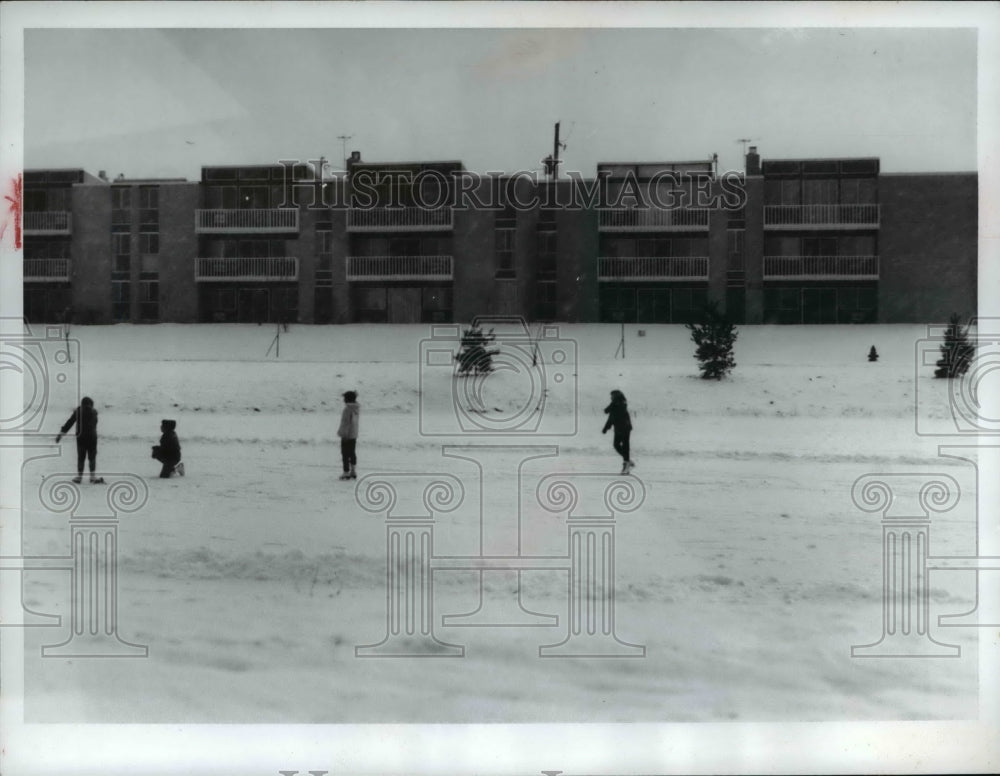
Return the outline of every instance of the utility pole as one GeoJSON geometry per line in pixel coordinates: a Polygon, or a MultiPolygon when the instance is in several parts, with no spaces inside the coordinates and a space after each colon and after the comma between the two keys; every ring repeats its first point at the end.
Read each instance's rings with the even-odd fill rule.
{"type": "Polygon", "coordinates": [[[554,129],[554,143],[553,154],[543,159],[546,173],[551,176],[554,182],[558,177],[559,152],[560,148],[566,149],[566,144],[561,144],[559,140],[560,130],[560,122],[556,122],[554,129]]]}

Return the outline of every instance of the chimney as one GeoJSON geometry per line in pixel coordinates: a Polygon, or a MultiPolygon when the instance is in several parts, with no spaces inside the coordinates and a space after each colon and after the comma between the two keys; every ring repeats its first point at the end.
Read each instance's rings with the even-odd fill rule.
{"type": "Polygon", "coordinates": [[[99,178],[103,181],[107,182],[108,180],[107,175],[105,170],[99,170],[98,175],[99,178]]]}
{"type": "Polygon", "coordinates": [[[748,152],[745,159],[746,173],[748,176],[752,175],[757,176],[761,175],[761,162],[756,146],[749,146],[748,152]]]}

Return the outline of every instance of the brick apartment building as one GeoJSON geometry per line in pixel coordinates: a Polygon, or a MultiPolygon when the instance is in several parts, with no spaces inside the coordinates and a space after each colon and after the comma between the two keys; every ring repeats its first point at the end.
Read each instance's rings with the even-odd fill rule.
{"type": "Polygon", "coordinates": [[[534,321],[680,323],[696,319],[706,301],[715,299],[738,324],[922,323],[946,320],[953,311],[968,316],[976,310],[978,197],[976,173],[884,174],[875,158],[764,160],[750,147],[744,175],[717,176],[712,162],[601,163],[593,180],[474,177],[458,162],[372,164],[354,154],[346,176],[320,180],[308,164],[204,167],[200,179],[110,180],[78,170],[27,170],[24,199],[24,312],[30,322],[60,322],[69,307],[76,322],[258,322],[345,323],[466,321],[480,314],[520,315],[534,321]]]}

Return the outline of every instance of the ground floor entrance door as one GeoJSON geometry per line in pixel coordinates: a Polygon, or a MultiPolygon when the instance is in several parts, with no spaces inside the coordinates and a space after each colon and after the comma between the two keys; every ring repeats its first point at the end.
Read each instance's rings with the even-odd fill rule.
{"type": "Polygon", "coordinates": [[[268,289],[238,289],[238,323],[258,323],[269,322],[269,309],[270,297],[268,289]]]}
{"type": "Polygon", "coordinates": [[[833,288],[807,288],[802,290],[802,322],[806,324],[824,324],[837,323],[837,290],[833,288]]]}
{"type": "Polygon", "coordinates": [[[387,318],[389,323],[421,323],[421,288],[388,288],[388,305],[387,318]]]}

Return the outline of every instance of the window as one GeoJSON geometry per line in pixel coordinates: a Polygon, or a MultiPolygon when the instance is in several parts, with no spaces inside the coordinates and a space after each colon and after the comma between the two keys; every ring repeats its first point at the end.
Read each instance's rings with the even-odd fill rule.
{"type": "Polygon", "coordinates": [[[540,231],[537,235],[538,261],[537,270],[538,278],[553,278],[556,274],[557,265],[556,258],[557,236],[556,232],[544,231],[540,231]]]}
{"type": "Polygon", "coordinates": [[[636,318],[636,290],[632,288],[619,288],[612,286],[601,288],[599,292],[600,306],[600,318],[602,322],[634,322],[636,318]]]}
{"type": "Polygon", "coordinates": [[[140,282],[139,287],[139,316],[141,320],[148,321],[154,321],[159,319],[159,282],[155,280],[145,280],[140,282]]]}
{"type": "Polygon", "coordinates": [[[331,231],[317,231],[317,269],[324,271],[332,271],[333,240],[331,231]]]}
{"type": "Polygon", "coordinates": [[[124,187],[112,187],[111,191],[112,203],[112,224],[129,224],[131,221],[131,189],[124,187]]]}
{"type": "Polygon", "coordinates": [[[731,271],[742,271],[744,268],[744,246],[745,230],[739,229],[731,229],[727,231],[727,269],[731,271]]]}
{"type": "Polygon", "coordinates": [[[237,206],[237,190],[235,186],[211,186],[206,189],[205,198],[205,206],[209,209],[235,209],[237,206]]]}
{"type": "Polygon", "coordinates": [[[872,179],[862,178],[853,178],[851,179],[843,179],[840,183],[840,202],[844,204],[875,204],[877,200],[876,180],[872,179]]]}
{"type": "Polygon", "coordinates": [[[805,179],[803,182],[803,190],[802,194],[803,204],[807,205],[814,204],[836,204],[838,201],[838,180],[834,178],[822,178],[818,179],[805,179]]]}
{"type": "Polygon", "coordinates": [[[422,296],[422,315],[424,323],[443,323],[450,322],[452,313],[452,291],[450,287],[443,286],[441,287],[425,287],[421,290],[422,296]]]}
{"type": "Polygon", "coordinates": [[[389,243],[389,254],[393,256],[412,256],[421,255],[421,243],[420,238],[410,237],[404,238],[390,238],[389,243]]]}
{"type": "Polygon", "coordinates": [[[47,210],[47,193],[43,190],[28,190],[23,193],[24,212],[41,212],[47,210]]]}
{"type": "Polygon", "coordinates": [[[516,276],[514,258],[514,252],[516,229],[495,229],[495,275],[499,278],[511,278],[516,276]]]}
{"type": "Polygon", "coordinates": [[[838,238],[839,246],[838,255],[849,256],[872,256],[876,255],[875,241],[875,236],[864,234],[858,234],[856,235],[843,235],[838,238]]]}
{"type": "Polygon", "coordinates": [[[837,239],[832,237],[816,238],[818,237],[810,237],[806,238],[802,238],[802,256],[833,256],[837,255],[837,239]]]}
{"type": "Polygon", "coordinates": [[[269,190],[267,186],[241,186],[239,190],[239,200],[238,207],[245,209],[266,209],[270,207],[270,203],[269,190]]]}
{"type": "Polygon", "coordinates": [[[540,282],[536,284],[536,319],[546,321],[554,320],[557,316],[557,287],[555,282],[540,282]]]}
{"type": "Polygon", "coordinates": [[[158,196],[159,192],[158,187],[152,186],[139,187],[140,224],[145,228],[157,228],[159,220],[158,215],[158,196]]]}
{"type": "Polygon", "coordinates": [[[140,255],[155,255],[159,253],[159,236],[158,232],[143,232],[139,234],[140,255]]]}
{"type": "Polygon", "coordinates": [[[117,322],[130,320],[130,283],[126,281],[114,281],[111,283],[112,301],[112,318],[117,322]]]}
{"type": "Polygon", "coordinates": [[[765,181],[765,205],[801,205],[801,183],[799,179],[773,179],[765,181]]]}
{"type": "Polygon", "coordinates": [[[387,306],[386,288],[361,288],[357,290],[357,302],[358,306],[364,309],[377,310],[385,310],[387,306]]]}
{"type": "Polygon", "coordinates": [[[128,273],[130,269],[131,247],[131,235],[128,233],[122,233],[112,233],[112,251],[113,255],[112,270],[115,273],[128,273]]]}

